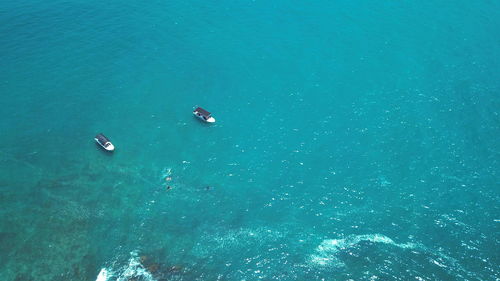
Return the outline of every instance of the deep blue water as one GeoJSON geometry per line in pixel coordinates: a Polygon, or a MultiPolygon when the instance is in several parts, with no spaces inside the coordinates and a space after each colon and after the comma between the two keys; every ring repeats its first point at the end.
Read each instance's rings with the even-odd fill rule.
{"type": "Polygon", "coordinates": [[[110,280],[500,280],[500,73],[500,2],[496,1],[163,1],[19,1],[0,1],[0,274],[2,280],[95,280],[103,268],[110,280]],[[191,111],[197,104],[213,112],[217,122],[209,127],[193,118],[191,111]],[[93,141],[94,134],[104,132],[118,148],[113,154],[103,152],[93,141]]]}

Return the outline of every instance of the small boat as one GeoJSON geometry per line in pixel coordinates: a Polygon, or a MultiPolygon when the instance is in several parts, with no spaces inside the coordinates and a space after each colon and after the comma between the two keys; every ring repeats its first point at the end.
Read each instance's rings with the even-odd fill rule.
{"type": "Polygon", "coordinates": [[[211,116],[211,113],[205,110],[200,107],[197,107],[193,112],[194,115],[205,122],[210,123],[215,123],[215,118],[211,116]]]}
{"type": "Polygon", "coordinates": [[[106,150],[109,151],[114,151],[115,148],[114,145],[109,141],[110,140],[106,137],[101,133],[95,136],[95,141],[106,150]]]}

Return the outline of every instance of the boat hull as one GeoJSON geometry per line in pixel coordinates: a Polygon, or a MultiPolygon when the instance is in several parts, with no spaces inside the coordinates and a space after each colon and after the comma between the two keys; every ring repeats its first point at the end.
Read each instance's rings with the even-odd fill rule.
{"type": "Polygon", "coordinates": [[[208,123],[215,123],[216,121],[214,117],[210,117],[207,119],[206,119],[202,116],[198,114],[195,112],[193,112],[193,115],[202,121],[208,123]]]}
{"type": "Polygon", "coordinates": [[[115,149],[114,145],[110,142],[107,142],[110,144],[106,146],[106,144],[102,144],[96,137],[95,139],[96,143],[100,145],[101,147],[107,151],[114,151],[115,149]]]}

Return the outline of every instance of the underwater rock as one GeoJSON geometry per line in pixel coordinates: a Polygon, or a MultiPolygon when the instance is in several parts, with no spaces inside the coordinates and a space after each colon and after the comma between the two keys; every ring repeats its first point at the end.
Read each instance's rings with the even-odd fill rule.
{"type": "Polygon", "coordinates": [[[153,274],[157,272],[159,268],[159,264],[158,263],[154,263],[150,265],[147,268],[149,272],[153,274]]]}
{"type": "Polygon", "coordinates": [[[156,259],[146,254],[139,256],[140,266],[146,270],[158,281],[163,280],[169,280],[172,275],[180,273],[183,269],[182,266],[176,265],[170,266],[166,264],[158,262],[156,259]]]}

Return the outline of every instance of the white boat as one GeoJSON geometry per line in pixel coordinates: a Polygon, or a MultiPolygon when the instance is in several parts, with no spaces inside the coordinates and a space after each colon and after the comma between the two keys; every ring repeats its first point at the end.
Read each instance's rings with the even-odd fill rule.
{"type": "Polygon", "coordinates": [[[215,123],[215,118],[211,116],[211,113],[205,110],[200,107],[197,107],[193,112],[194,115],[198,118],[205,122],[210,123],[215,123]]]}
{"type": "Polygon", "coordinates": [[[107,137],[106,137],[101,133],[95,136],[97,137],[94,138],[96,142],[106,150],[109,151],[114,151],[115,147],[114,146],[109,140],[107,137]]]}

